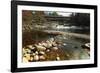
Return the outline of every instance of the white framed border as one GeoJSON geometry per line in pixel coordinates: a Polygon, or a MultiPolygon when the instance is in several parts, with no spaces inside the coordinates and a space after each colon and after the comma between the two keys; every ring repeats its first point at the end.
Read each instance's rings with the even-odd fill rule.
{"type": "Polygon", "coordinates": [[[17,49],[18,53],[17,51],[17,57],[18,59],[17,60],[18,68],[33,67],[38,67],[49,66],[53,66],[68,65],[76,65],[80,64],[78,65],[85,64],[94,64],[94,10],[92,9],[88,9],[74,8],[65,8],[55,7],[51,7],[37,6],[32,6],[18,5],[17,10],[18,10],[17,15],[18,20],[17,18],[18,21],[16,22],[18,22],[17,27],[18,25],[17,31],[18,29],[18,36],[17,34],[18,39],[17,37],[18,40],[17,41],[18,47],[17,45],[17,49]],[[66,61],[68,60],[62,61],[51,61],[39,62],[35,62],[23,63],[22,60],[22,10],[29,10],[44,11],[55,11],[66,12],[70,12],[85,13],[90,13],[90,46],[91,44],[90,49],[91,47],[90,54],[90,59],[82,60],[70,60],[66,61]]]}

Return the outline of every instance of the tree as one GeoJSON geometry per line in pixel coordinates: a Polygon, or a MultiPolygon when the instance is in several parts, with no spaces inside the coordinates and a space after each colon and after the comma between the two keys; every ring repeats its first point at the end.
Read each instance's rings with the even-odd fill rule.
{"type": "Polygon", "coordinates": [[[35,11],[33,15],[33,25],[43,25],[46,21],[45,15],[44,11],[35,11]]]}
{"type": "Polygon", "coordinates": [[[90,14],[86,13],[72,13],[70,21],[72,24],[71,25],[84,27],[86,26],[89,27],[90,25],[90,14]]]}
{"type": "Polygon", "coordinates": [[[22,13],[22,27],[23,31],[26,31],[31,30],[32,18],[33,20],[33,15],[32,11],[28,10],[23,10],[22,13]]]}
{"type": "Polygon", "coordinates": [[[52,16],[59,16],[57,12],[53,11],[55,12],[50,12],[49,15],[52,16]]]}

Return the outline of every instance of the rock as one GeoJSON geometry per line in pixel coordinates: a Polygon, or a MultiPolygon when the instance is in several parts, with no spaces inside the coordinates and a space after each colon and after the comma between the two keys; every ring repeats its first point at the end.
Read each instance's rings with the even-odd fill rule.
{"type": "Polygon", "coordinates": [[[36,48],[32,49],[31,48],[31,52],[35,53],[37,50],[36,48]]]}
{"type": "Polygon", "coordinates": [[[38,51],[36,51],[35,54],[38,55],[38,51]]]}
{"type": "Polygon", "coordinates": [[[30,61],[33,61],[34,58],[32,57],[30,57],[30,61]]]}
{"type": "Polygon", "coordinates": [[[39,46],[42,46],[42,43],[38,43],[39,46]]]}
{"type": "Polygon", "coordinates": [[[30,54],[25,54],[24,57],[28,60],[30,60],[30,54]]]}
{"type": "Polygon", "coordinates": [[[47,40],[46,43],[47,43],[47,47],[45,48],[49,48],[52,47],[52,43],[51,42],[47,40]]]}
{"type": "Polygon", "coordinates": [[[59,55],[58,57],[57,55],[56,60],[59,61],[60,59],[59,55]]]}
{"type": "Polygon", "coordinates": [[[52,47],[53,50],[58,50],[58,48],[56,47],[52,47]]]}
{"type": "Polygon", "coordinates": [[[86,44],[80,46],[84,49],[86,49],[90,50],[90,43],[86,43],[86,44]]]}
{"type": "Polygon", "coordinates": [[[42,54],[41,56],[39,56],[40,61],[41,60],[45,60],[45,58],[42,54]]]}
{"type": "Polygon", "coordinates": [[[35,47],[30,48],[33,49],[35,49],[35,47]]]}
{"type": "Polygon", "coordinates": [[[31,53],[31,50],[27,48],[23,48],[23,53],[26,54],[27,52],[27,54],[31,53]]]}
{"type": "Polygon", "coordinates": [[[37,54],[35,53],[31,54],[34,56],[37,54]]]}
{"type": "Polygon", "coordinates": [[[89,48],[90,48],[90,43],[86,43],[85,46],[89,48]]]}
{"type": "Polygon", "coordinates": [[[23,62],[26,63],[28,62],[28,59],[25,57],[23,57],[23,62]]]}
{"type": "Polygon", "coordinates": [[[64,43],[62,44],[65,46],[68,44],[64,43]]]}
{"type": "Polygon", "coordinates": [[[31,45],[27,45],[27,47],[31,49],[32,48],[34,47],[31,45]]]}
{"type": "Polygon", "coordinates": [[[31,53],[31,50],[29,49],[26,50],[28,55],[29,54],[31,53]]]}
{"type": "Polygon", "coordinates": [[[44,55],[45,53],[46,52],[40,51],[39,50],[39,55],[44,55]]]}
{"type": "Polygon", "coordinates": [[[62,44],[64,42],[59,41],[55,42],[58,44],[62,44]]]}
{"type": "Polygon", "coordinates": [[[50,52],[50,49],[47,49],[46,52],[50,52]]]}
{"type": "Polygon", "coordinates": [[[54,38],[50,38],[50,40],[49,40],[51,43],[54,42],[54,38]]]}
{"type": "Polygon", "coordinates": [[[22,50],[23,54],[26,54],[26,51],[24,47],[22,50]]]}
{"type": "Polygon", "coordinates": [[[70,55],[68,54],[65,55],[68,57],[70,57],[70,55]]]}
{"type": "Polygon", "coordinates": [[[52,42],[52,45],[56,47],[57,46],[56,42],[52,42]]]}
{"type": "Polygon", "coordinates": [[[47,47],[45,48],[49,48],[53,46],[52,45],[51,43],[47,43],[47,47]]]}
{"type": "Polygon", "coordinates": [[[39,60],[39,56],[37,55],[36,54],[33,58],[33,60],[38,61],[39,60]]]}
{"type": "Polygon", "coordinates": [[[41,46],[47,47],[47,43],[43,43],[45,42],[41,43],[43,45],[41,46]]]}
{"type": "Polygon", "coordinates": [[[45,47],[38,45],[36,45],[37,50],[40,51],[45,51],[47,49],[45,47]]]}
{"type": "Polygon", "coordinates": [[[50,43],[47,39],[46,43],[50,43]]]}

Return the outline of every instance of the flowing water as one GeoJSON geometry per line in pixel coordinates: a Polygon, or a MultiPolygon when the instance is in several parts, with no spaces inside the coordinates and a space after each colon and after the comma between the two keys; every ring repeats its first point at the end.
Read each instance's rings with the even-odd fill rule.
{"type": "MultiPolygon", "coordinates": [[[[48,34],[50,35],[43,35],[44,33],[39,34],[41,33],[37,34],[39,35],[33,34],[33,38],[31,39],[37,39],[42,41],[47,40],[51,40],[49,39],[54,38],[56,42],[57,41],[58,41],[62,43],[62,44],[59,48],[63,49],[67,56],[68,55],[69,55],[69,59],[72,60],[87,59],[91,58],[90,57],[87,52],[87,51],[82,48],[81,45],[86,44],[84,43],[89,43],[90,41],[90,39],[77,38],[77,37],[65,35],[55,35],[57,36],[53,35],[48,34]],[[36,37],[38,38],[35,38],[36,37]]],[[[76,32],[75,29],[70,30],[72,29],[54,29],[52,30],[56,31],[54,30],[59,31],[69,32],[70,34],[70,32],[75,33],[83,33],[83,32],[87,34],[86,31],[80,30],[81,29],[76,29],[76,32]]]]}

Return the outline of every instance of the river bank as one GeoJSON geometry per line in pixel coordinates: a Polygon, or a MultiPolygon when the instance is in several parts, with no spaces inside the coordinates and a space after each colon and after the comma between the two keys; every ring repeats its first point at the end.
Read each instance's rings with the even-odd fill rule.
{"type": "MultiPolygon", "coordinates": [[[[38,46],[44,42],[45,42],[46,45],[47,43],[46,41],[49,41],[50,42],[51,39],[55,40],[52,42],[54,42],[58,45],[54,46],[53,45],[54,44],[50,43],[48,44],[53,44],[51,45],[53,46],[49,48],[50,52],[47,53],[46,51],[49,49],[45,47],[46,49],[46,50],[42,52],[45,52],[45,60],[42,61],[48,61],[57,60],[57,58],[61,60],[74,60],[78,59],[76,60],[83,59],[89,59],[89,56],[87,52],[83,49],[82,49],[81,45],[86,44],[84,43],[89,43],[90,39],[89,41],[89,35],[74,33],[70,33],[59,31],[51,31],[47,30],[43,31],[45,30],[40,31],[38,30],[39,31],[24,32],[23,35],[23,48],[26,48],[26,46],[30,45],[34,46],[36,43],[38,46]],[[52,50],[53,47],[59,48],[56,50],[52,50]]],[[[40,61],[42,60],[38,60],[36,61],[40,61]]],[[[33,63],[33,60],[32,61],[33,63]]]]}

